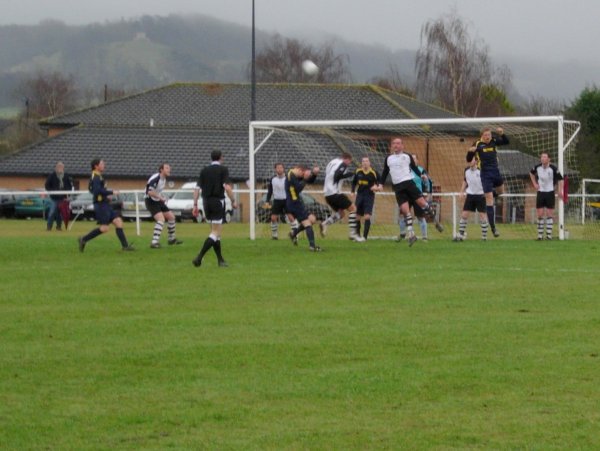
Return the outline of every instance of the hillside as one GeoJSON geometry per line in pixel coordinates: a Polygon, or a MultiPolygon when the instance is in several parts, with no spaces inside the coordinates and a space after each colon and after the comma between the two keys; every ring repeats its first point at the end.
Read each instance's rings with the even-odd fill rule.
{"type": "MultiPolygon", "coordinates": [[[[54,70],[73,75],[79,89],[94,89],[100,92],[105,84],[118,89],[137,90],[176,81],[214,81],[229,82],[246,81],[251,49],[249,28],[204,16],[182,17],[173,15],[166,17],[144,17],[134,20],[82,26],[70,26],[58,21],[46,21],[34,26],[0,26],[0,99],[0,107],[12,105],[18,100],[12,96],[17,85],[24,76],[40,70],[54,70]]],[[[334,43],[336,52],[348,55],[354,80],[360,82],[385,73],[391,62],[409,68],[408,75],[412,70],[414,52],[392,52],[383,48],[339,41],[334,43]]],[[[257,49],[269,38],[268,34],[257,31],[257,49]]]]}

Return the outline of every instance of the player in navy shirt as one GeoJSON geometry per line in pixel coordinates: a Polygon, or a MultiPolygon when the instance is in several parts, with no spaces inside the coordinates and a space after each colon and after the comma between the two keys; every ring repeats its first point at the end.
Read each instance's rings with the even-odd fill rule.
{"type": "Polygon", "coordinates": [[[479,168],[481,172],[481,179],[486,201],[486,210],[489,225],[494,236],[498,238],[499,234],[496,229],[494,213],[494,189],[497,194],[501,194],[503,190],[503,180],[499,170],[497,154],[497,146],[509,144],[508,137],[504,134],[504,130],[500,127],[496,129],[496,134],[492,135],[492,129],[487,127],[482,129],[481,138],[473,144],[469,151],[473,153],[478,162],[479,168]]]}
{"type": "Polygon", "coordinates": [[[105,160],[95,159],[91,162],[92,175],[90,179],[88,189],[92,193],[95,216],[99,226],[91,231],[87,235],[78,238],[79,250],[83,252],[87,242],[108,231],[111,223],[115,226],[115,230],[124,251],[130,251],[134,250],[133,246],[128,243],[123,230],[123,222],[120,216],[113,209],[110,204],[110,197],[114,195],[118,195],[118,191],[108,189],[105,181],[103,177],[103,173],[105,169],[105,160]]]}
{"type": "Polygon", "coordinates": [[[309,242],[309,250],[315,252],[321,251],[321,248],[315,244],[314,230],[312,226],[316,221],[315,216],[307,211],[300,196],[301,192],[307,183],[314,183],[319,172],[319,168],[315,167],[311,170],[301,165],[295,165],[287,174],[285,183],[286,197],[286,210],[301,224],[298,228],[290,232],[289,236],[295,246],[297,243],[297,236],[300,232],[305,231],[309,242]]]}
{"type": "Polygon", "coordinates": [[[356,212],[358,216],[356,230],[357,234],[360,235],[361,229],[361,219],[364,218],[363,238],[367,240],[371,224],[371,216],[373,212],[376,191],[380,191],[381,187],[378,182],[379,176],[376,171],[372,168],[369,157],[363,157],[361,161],[361,166],[355,172],[351,186],[351,191],[355,198],[356,212]]]}

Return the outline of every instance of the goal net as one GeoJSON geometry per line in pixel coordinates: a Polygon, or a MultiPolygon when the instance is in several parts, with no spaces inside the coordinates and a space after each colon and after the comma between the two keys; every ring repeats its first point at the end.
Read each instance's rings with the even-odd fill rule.
{"type": "MultiPolygon", "coordinates": [[[[589,197],[582,196],[582,181],[579,176],[575,147],[580,126],[578,122],[564,120],[562,116],[516,117],[363,121],[279,121],[275,122],[257,121],[249,124],[249,172],[250,238],[268,238],[271,234],[269,205],[264,205],[269,180],[274,176],[274,165],[281,162],[287,170],[297,164],[320,167],[321,173],[314,184],[306,186],[307,201],[313,204],[308,209],[315,212],[319,221],[326,207],[323,192],[324,171],[328,162],[346,152],[353,156],[354,170],[359,166],[363,157],[369,157],[372,166],[380,175],[393,137],[402,137],[406,152],[417,156],[420,166],[426,169],[432,181],[431,190],[424,195],[435,207],[437,217],[446,230],[440,234],[430,225],[427,232],[429,239],[451,239],[456,232],[464,201],[458,197],[467,164],[465,159],[467,151],[479,137],[482,127],[490,127],[493,131],[502,126],[510,144],[498,147],[499,167],[504,180],[504,193],[495,199],[495,217],[502,239],[535,239],[537,230],[536,193],[530,180],[530,170],[539,163],[541,152],[548,152],[552,162],[564,177],[568,195],[556,200],[554,216],[554,236],[560,238],[587,238],[597,235],[588,231],[595,226],[591,216],[594,212],[589,197]]],[[[383,192],[377,193],[369,238],[395,239],[399,234],[399,210],[388,178],[383,192]]],[[[471,214],[467,228],[469,237],[479,237],[478,215],[471,214]]],[[[330,226],[328,235],[343,237],[347,236],[347,226],[330,226]]],[[[350,193],[350,177],[344,187],[344,192],[350,193]]],[[[422,235],[419,227],[415,222],[415,233],[422,235]]],[[[281,229],[288,227],[282,217],[281,229]]]]}

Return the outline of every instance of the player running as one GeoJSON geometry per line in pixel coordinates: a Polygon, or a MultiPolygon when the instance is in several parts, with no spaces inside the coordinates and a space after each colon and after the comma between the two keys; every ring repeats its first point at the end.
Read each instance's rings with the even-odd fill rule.
{"type": "Polygon", "coordinates": [[[153,236],[150,247],[158,250],[161,246],[159,241],[164,226],[165,220],[167,221],[168,237],[168,245],[178,245],[183,243],[176,238],[176,223],[174,214],[167,206],[168,197],[162,193],[165,187],[167,177],[171,175],[171,168],[168,163],[164,163],[159,166],[159,172],[154,174],[148,179],[145,190],[145,205],[155,221],[153,232],[153,236]]]}

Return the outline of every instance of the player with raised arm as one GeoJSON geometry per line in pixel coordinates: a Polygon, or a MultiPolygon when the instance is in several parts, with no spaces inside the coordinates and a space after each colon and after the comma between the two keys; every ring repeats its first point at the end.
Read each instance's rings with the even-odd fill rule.
{"type": "Polygon", "coordinates": [[[167,206],[168,197],[163,194],[167,178],[171,173],[171,168],[168,163],[164,163],[159,166],[159,170],[148,179],[145,190],[145,205],[155,221],[153,232],[153,236],[150,247],[154,249],[160,248],[160,237],[164,226],[165,220],[167,221],[168,237],[168,245],[175,245],[182,244],[182,242],[176,238],[176,223],[174,214],[167,206]]]}
{"type": "Polygon", "coordinates": [[[479,168],[481,172],[481,179],[486,201],[486,211],[490,227],[494,237],[499,237],[499,233],[496,228],[494,213],[494,190],[497,195],[502,194],[503,190],[503,179],[499,171],[497,152],[497,146],[509,144],[509,140],[501,127],[498,127],[494,136],[490,127],[486,127],[482,129],[480,139],[474,143],[468,152],[473,152],[478,162],[479,168]]]}
{"type": "Polygon", "coordinates": [[[325,200],[334,212],[324,221],[320,223],[320,232],[322,237],[325,237],[327,233],[327,227],[342,219],[344,216],[345,209],[349,212],[348,216],[349,238],[354,241],[361,242],[365,240],[357,233],[356,212],[356,207],[347,195],[341,193],[341,189],[344,179],[352,177],[354,173],[348,170],[348,166],[352,163],[352,156],[348,153],[344,152],[341,157],[331,160],[326,167],[324,186],[324,192],[325,200]]]}
{"type": "Polygon", "coordinates": [[[308,213],[301,199],[300,194],[307,183],[314,183],[319,172],[319,168],[315,166],[312,170],[301,165],[297,165],[288,171],[285,182],[286,198],[286,209],[300,224],[298,228],[289,232],[289,236],[293,244],[297,246],[297,236],[300,232],[305,231],[309,242],[309,250],[313,252],[320,252],[321,248],[315,244],[314,230],[312,226],[316,221],[316,217],[312,214],[308,213]]]}
{"type": "Polygon", "coordinates": [[[466,197],[461,215],[459,226],[459,232],[453,241],[464,241],[466,238],[466,230],[469,213],[474,212],[478,212],[479,216],[481,231],[481,239],[486,242],[487,238],[488,226],[487,218],[485,198],[481,180],[481,175],[477,160],[474,157],[474,152],[468,152],[466,159],[469,165],[464,171],[464,176],[459,196],[464,199],[466,192],[466,197]]]}
{"type": "Polygon", "coordinates": [[[274,167],[276,174],[268,183],[268,189],[266,198],[266,202],[262,208],[271,209],[271,236],[273,240],[278,240],[278,235],[279,219],[282,214],[286,214],[293,230],[298,228],[298,222],[291,214],[287,214],[286,205],[286,197],[285,182],[286,178],[284,166],[282,163],[276,163],[274,167]],[[273,198],[273,202],[271,204],[271,198],[273,198]]]}
{"type": "Polygon", "coordinates": [[[531,169],[530,176],[533,185],[537,192],[536,198],[537,228],[537,240],[540,241],[544,239],[544,227],[546,232],[546,240],[552,240],[553,230],[553,213],[555,206],[555,186],[558,186],[558,196],[563,197],[563,177],[556,166],[550,163],[550,157],[548,152],[542,152],[540,156],[540,162],[531,169]]]}
{"type": "Polygon", "coordinates": [[[384,168],[382,172],[380,184],[384,184],[388,175],[391,175],[393,189],[400,212],[404,215],[407,227],[408,237],[408,243],[411,247],[417,240],[413,227],[413,220],[410,210],[409,201],[412,201],[421,208],[426,216],[434,220],[436,228],[439,232],[443,232],[443,227],[435,218],[435,213],[423,196],[414,182],[412,171],[425,179],[411,155],[404,152],[404,145],[402,139],[398,137],[391,140],[391,154],[386,157],[384,164],[384,168]]]}
{"type": "Polygon", "coordinates": [[[379,176],[376,171],[372,168],[369,157],[364,156],[361,161],[361,167],[355,171],[351,186],[352,195],[355,196],[354,204],[356,207],[357,221],[356,232],[360,237],[361,227],[361,221],[364,217],[363,239],[367,240],[371,224],[371,216],[373,211],[375,199],[375,192],[381,190],[379,183],[379,176]]]}

